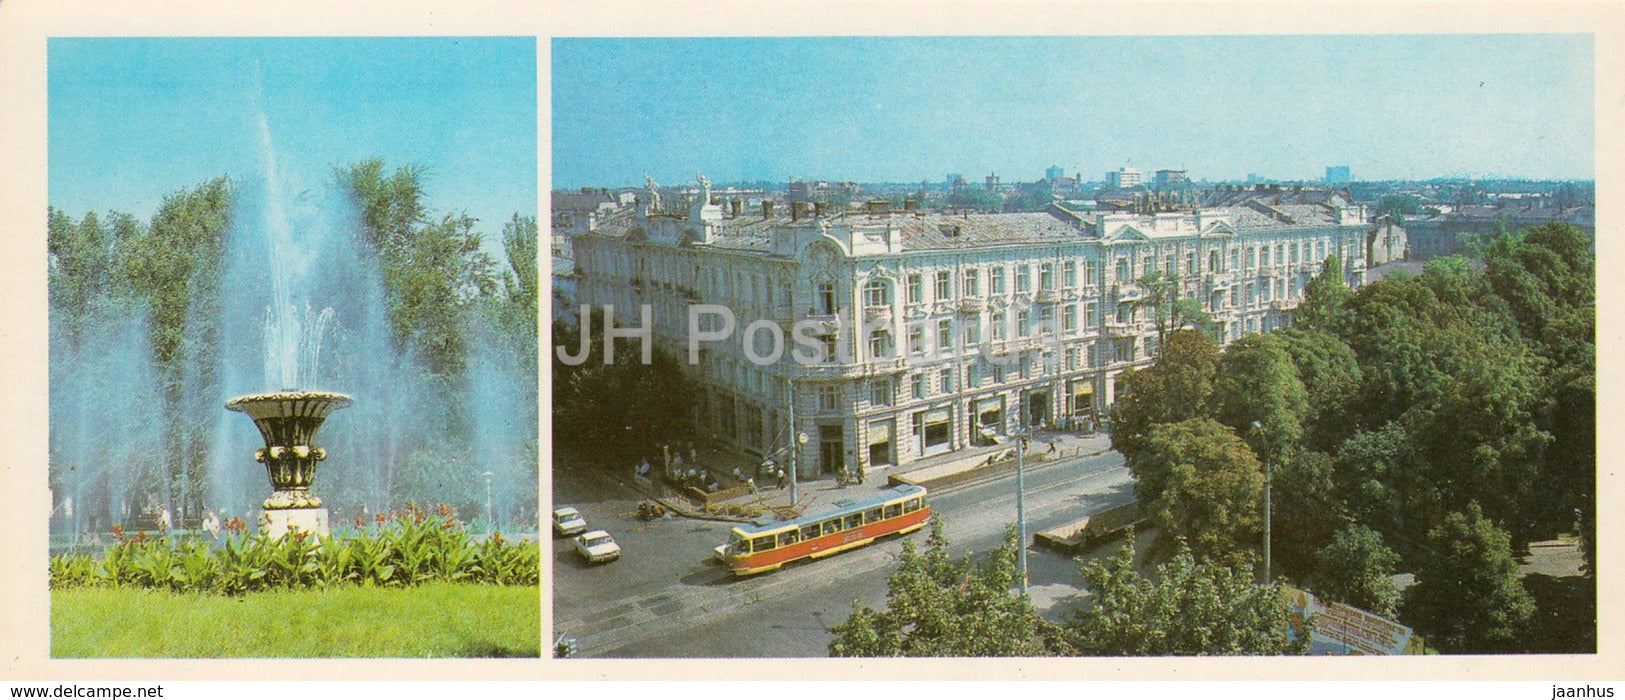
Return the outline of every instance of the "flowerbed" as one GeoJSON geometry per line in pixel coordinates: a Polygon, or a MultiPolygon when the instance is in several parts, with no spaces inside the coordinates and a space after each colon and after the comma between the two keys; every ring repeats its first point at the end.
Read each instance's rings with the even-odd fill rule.
{"type": "Polygon", "coordinates": [[[535,541],[507,541],[497,532],[481,540],[470,534],[451,509],[441,505],[432,513],[409,504],[404,510],[378,515],[372,523],[356,522],[356,529],[320,539],[298,530],[274,540],[262,534],[248,534],[242,520],[232,518],[217,549],[199,536],[151,538],[143,532],[130,535],[115,527],[115,541],[100,557],[68,554],[51,558],[50,581],[52,589],[80,587],[136,587],[236,595],[263,590],[293,588],[321,588],[350,584],[410,586],[431,582],[448,582],[503,585],[536,585],[539,579],[540,549],[535,541]]]}

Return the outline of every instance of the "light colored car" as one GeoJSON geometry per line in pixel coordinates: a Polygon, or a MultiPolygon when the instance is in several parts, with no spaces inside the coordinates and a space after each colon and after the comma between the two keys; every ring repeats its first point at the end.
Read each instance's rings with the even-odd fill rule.
{"type": "Polygon", "coordinates": [[[611,561],[620,557],[621,553],[621,548],[607,532],[600,530],[595,530],[579,536],[575,538],[575,548],[578,554],[590,563],[597,563],[611,561]]]}
{"type": "Polygon", "coordinates": [[[584,532],[587,528],[587,524],[584,518],[575,507],[561,507],[553,511],[553,528],[555,533],[560,536],[569,536],[584,532]]]}

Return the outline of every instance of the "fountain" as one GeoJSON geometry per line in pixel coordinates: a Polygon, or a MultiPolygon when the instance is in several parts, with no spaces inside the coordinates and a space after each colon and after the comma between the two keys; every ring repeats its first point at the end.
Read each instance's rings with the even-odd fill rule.
{"type": "Polygon", "coordinates": [[[318,391],[285,391],[241,396],[226,402],[226,409],[248,414],[264,438],[265,446],[255,451],[255,460],[265,465],[274,490],[272,496],[264,501],[259,523],[261,531],[274,539],[294,529],[325,537],[329,532],[328,513],[321,499],[308,491],[315,476],[317,463],[326,458],[326,451],[314,444],[316,434],[327,417],[334,411],[352,404],[352,398],[344,394],[318,391]]]}

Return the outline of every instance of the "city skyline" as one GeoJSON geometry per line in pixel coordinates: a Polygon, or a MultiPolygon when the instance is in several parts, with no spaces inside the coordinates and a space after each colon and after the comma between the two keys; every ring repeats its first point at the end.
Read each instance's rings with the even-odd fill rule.
{"type": "Polygon", "coordinates": [[[1250,173],[1274,180],[1321,181],[1327,166],[1348,165],[1355,180],[1497,177],[1558,180],[1595,178],[1591,37],[1580,35],[1391,36],[780,38],[732,39],[553,39],[552,52],[553,188],[640,185],[645,173],[662,183],[688,182],[702,172],[718,182],[801,179],[876,182],[939,182],[951,172],[976,185],[990,173],[1007,183],[1039,180],[1051,164],[1091,182],[1124,165],[1141,170],[1186,169],[1194,180],[1244,181],[1250,173]]]}

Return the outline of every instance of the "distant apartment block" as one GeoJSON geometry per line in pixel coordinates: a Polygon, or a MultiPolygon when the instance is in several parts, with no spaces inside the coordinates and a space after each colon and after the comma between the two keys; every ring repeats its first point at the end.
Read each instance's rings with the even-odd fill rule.
{"type": "Polygon", "coordinates": [[[1347,184],[1352,181],[1351,171],[1349,166],[1327,166],[1325,170],[1324,183],[1330,185],[1347,184]]]}
{"type": "MultiPolygon", "coordinates": [[[[635,210],[574,238],[576,284],[581,303],[614,306],[617,326],[639,326],[639,308],[648,304],[655,343],[682,357],[696,384],[692,419],[702,432],[738,450],[761,456],[794,454],[802,476],[896,465],[1001,439],[1022,426],[1077,426],[1107,415],[1122,372],[1152,363],[1157,339],[1138,281],[1153,270],[1177,275],[1181,292],[1212,314],[1220,343],[1289,324],[1306,285],[1328,256],[1339,256],[1351,286],[1363,284],[1369,223],[1363,208],[1329,195],[1309,204],[1235,198],[1226,206],[1150,214],[1081,214],[1057,206],[1044,213],[975,214],[896,210],[879,201],[847,208],[804,203],[741,209],[706,193],[661,207],[656,196],[643,196],[635,210]],[[695,366],[687,364],[689,307],[709,303],[730,309],[736,320],[731,338],[702,345],[695,366]],[[771,321],[787,333],[798,323],[824,360],[805,364],[791,357],[797,342],[786,336],[780,359],[764,366],[751,359],[772,355],[772,334],[741,330],[756,320],[771,321]],[[799,447],[791,437],[805,433],[810,439],[799,447]]],[[[699,329],[719,333],[720,318],[705,316],[699,329]]]]}
{"type": "Polygon", "coordinates": [[[1154,179],[1154,185],[1159,189],[1164,189],[1182,185],[1189,183],[1188,173],[1184,170],[1163,169],[1155,172],[1154,179]]]}
{"type": "Polygon", "coordinates": [[[1123,167],[1116,171],[1108,171],[1105,175],[1106,184],[1110,187],[1119,188],[1130,188],[1140,185],[1142,181],[1141,174],[1137,169],[1127,167],[1123,167]]]}

